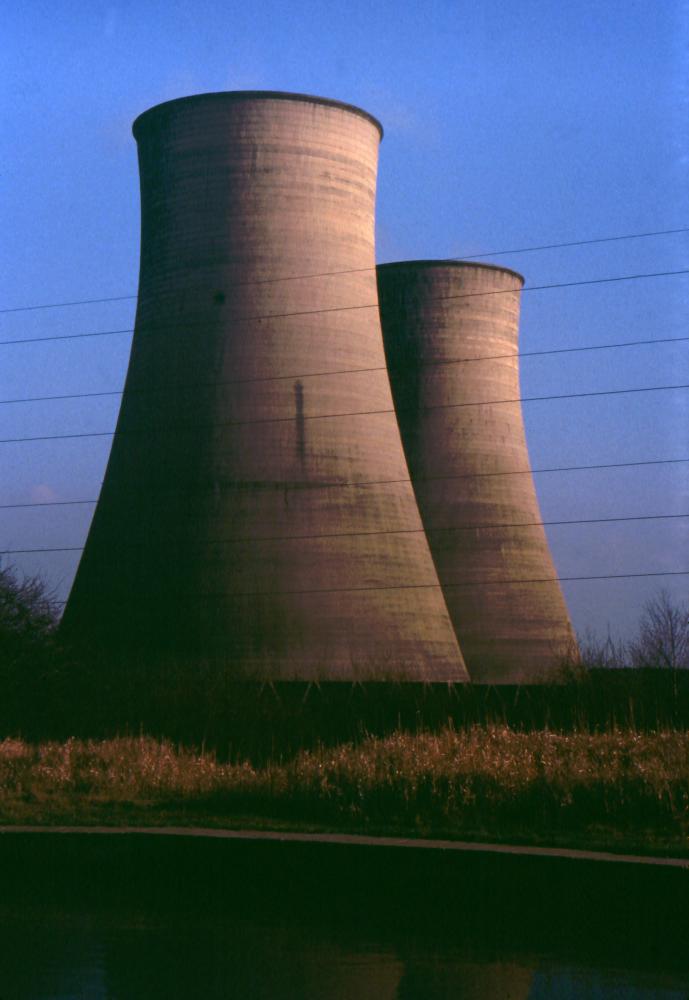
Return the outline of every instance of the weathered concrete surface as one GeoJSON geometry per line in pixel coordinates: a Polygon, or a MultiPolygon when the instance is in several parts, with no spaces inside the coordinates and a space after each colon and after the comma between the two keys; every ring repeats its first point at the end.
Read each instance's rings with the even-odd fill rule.
{"type": "Polygon", "coordinates": [[[521,275],[485,264],[418,261],[383,265],[378,268],[379,297],[385,344],[400,428],[421,513],[450,612],[472,680],[482,683],[538,682],[552,674],[574,647],[573,633],[542,525],[532,478],[520,402],[500,403],[494,401],[519,399],[518,330],[521,275]],[[544,580],[540,583],[516,583],[520,580],[544,580]]]}
{"type": "Polygon", "coordinates": [[[370,116],[346,105],[298,95],[241,92],[181,98],[148,110],[134,124],[140,159],[142,206],[141,270],[136,328],[122,406],[104,485],[63,623],[66,634],[95,641],[110,651],[226,660],[236,678],[361,680],[365,679],[464,680],[466,674],[414,499],[393,408],[377,309],[374,251],[374,202],[380,129],[370,116]]]}

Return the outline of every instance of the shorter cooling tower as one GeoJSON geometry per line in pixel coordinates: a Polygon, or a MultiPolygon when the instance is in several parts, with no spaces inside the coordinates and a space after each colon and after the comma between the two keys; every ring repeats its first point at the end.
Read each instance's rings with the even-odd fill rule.
{"type": "Polygon", "coordinates": [[[489,265],[459,262],[411,261],[379,266],[378,288],[385,347],[402,438],[424,525],[450,612],[472,681],[483,683],[535,682],[546,679],[574,649],[573,633],[544,532],[531,472],[521,410],[517,351],[520,296],[523,279],[513,271],[489,265]]]}
{"type": "Polygon", "coordinates": [[[187,97],[151,108],[135,121],[141,177],[142,237],[138,308],[132,351],[117,429],[100,499],[64,618],[64,633],[115,654],[177,657],[191,663],[221,659],[234,679],[462,681],[467,677],[414,497],[394,412],[377,309],[374,250],[374,205],[380,126],[369,114],[346,104],[301,94],[232,92],[187,97]]]}

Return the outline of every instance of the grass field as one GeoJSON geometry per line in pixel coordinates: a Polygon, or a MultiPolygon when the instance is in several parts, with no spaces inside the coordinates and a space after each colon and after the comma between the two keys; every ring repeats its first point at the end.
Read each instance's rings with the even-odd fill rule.
{"type": "Polygon", "coordinates": [[[478,725],[459,730],[447,727],[435,733],[396,733],[333,746],[303,750],[285,760],[271,759],[260,764],[219,761],[214,753],[190,749],[148,737],[32,743],[13,738],[0,742],[0,824],[169,824],[337,831],[443,837],[689,856],[689,732],[675,731],[640,732],[630,728],[609,732],[520,732],[503,725],[478,725]]]}

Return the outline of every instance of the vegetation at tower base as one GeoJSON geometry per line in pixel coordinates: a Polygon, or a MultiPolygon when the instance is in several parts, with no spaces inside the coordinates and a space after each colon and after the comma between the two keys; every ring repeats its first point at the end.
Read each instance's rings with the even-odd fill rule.
{"type": "Polygon", "coordinates": [[[137,314],[127,379],[105,479],[61,629],[66,640],[90,643],[125,660],[161,657],[203,671],[206,662],[230,668],[237,680],[361,681],[384,677],[414,681],[464,681],[467,674],[442,594],[409,478],[391,397],[376,303],[374,205],[380,127],[367,113],[337,102],[294,94],[238,92],[200,95],[171,101],[146,111],[134,124],[141,176],[141,263],[137,314]]]}
{"type": "Polygon", "coordinates": [[[25,663],[12,670],[3,667],[0,696],[0,735],[21,735],[34,741],[74,738],[101,738],[142,732],[189,746],[205,744],[225,757],[249,757],[260,762],[275,754],[288,756],[306,748],[359,740],[367,734],[385,736],[395,732],[436,731],[449,724],[460,730],[469,726],[504,725],[519,731],[599,732],[630,729],[642,732],[689,728],[689,671],[660,669],[580,669],[563,683],[540,685],[457,685],[372,682],[367,684],[284,682],[267,685],[233,682],[231,674],[214,662],[191,669],[184,663],[131,661],[117,664],[99,660],[79,661],[54,653],[31,666],[25,663]]]}
{"type": "MultiPolygon", "coordinates": [[[[0,669],[0,822],[219,826],[351,831],[492,840],[657,853],[687,853],[689,840],[689,670],[654,668],[587,669],[576,663],[562,683],[541,685],[428,685],[408,683],[238,684],[215,663],[192,672],[185,663],[79,661],[48,634],[40,655],[0,669]]],[[[659,604],[687,613],[663,594],[648,605],[638,636],[648,635],[649,610],[659,604]]],[[[606,644],[583,644],[583,651],[605,656],[606,644]]]]}
{"type": "Polygon", "coordinates": [[[426,260],[384,264],[377,268],[380,311],[387,359],[401,434],[421,515],[450,614],[472,680],[481,683],[534,683],[556,674],[564,658],[576,656],[576,643],[543,527],[531,472],[521,408],[517,350],[521,276],[510,270],[483,264],[426,260]]]}
{"type": "Polygon", "coordinates": [[[621,731],[605,733],[516,732],[504,726],[472,726],[466,729],[445,728],[437,733],[402,733],[300,752],[288,759],[273,758],[259,765],[245,760],[224,762],[208,751],[192,751],[146,737],[31,745],[17,738],[0,741],[0,823],[126,824],[288,828],[401,834],[639,851],[689,854],[689,733],[621,731]]]}
{"type": "Polygon", "coordinates": [[[564,666],[553,684],[539,685],[418,684],[383,681],[365,683],[237,682],[231,667],[214,661],[191,664],[168,657],[116,660],[93,649],[86,659],[82,647],[71,647],[55,634],[56,610],[49,588],[37,577],[26,579],[12,566],[5,566],[0,577],[0,607],[13,610],[0,620],[0,738],[20,735],[32,741],[61,740],[73,737],[99,739],[140,731],[189,746],[205,744],[224,756],[263,760],[275,754],[288,756],[306,748],[404,732],[437,731],[448,725],[458,729],[474,726],[506,726],[521,731],[599,732],[622,729],[640,731],[689,729],[689,665],[686,654],[689,631],[689,600],[675,600],[663,589],[646,602],[635,635],[626,643],[588,637],[581,641],[582,658],[564,666]],[[651,643],[656,655],[650,666],[638,667],[638,649],[651,643]],[[22,648],[14,646],[17,621],[22,623],[22,648]],[[668,668],[672,653],[685,650],[675,669],[668,668]]]}

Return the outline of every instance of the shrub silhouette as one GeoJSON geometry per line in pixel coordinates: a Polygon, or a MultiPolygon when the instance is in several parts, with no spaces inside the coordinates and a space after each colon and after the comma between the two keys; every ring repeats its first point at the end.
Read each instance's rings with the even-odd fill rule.
{"type": "Polygon", "coordinates": [[[639,625],[638,635],[630,645],[630,659],[633,666],[640,667],[657,667],[676,670],[689,668],[689,603],[675,602],[667,590],[663,589],[645,604],[639,625]]]}
{"type": "Polygon", "coordinates": [[[53,595],[39,576],[23,576],[12,566],[0,564],[0,663],[6,665],[33,657],[49,645],[55,631],[58,619],[58,607],[53,595]]]}

